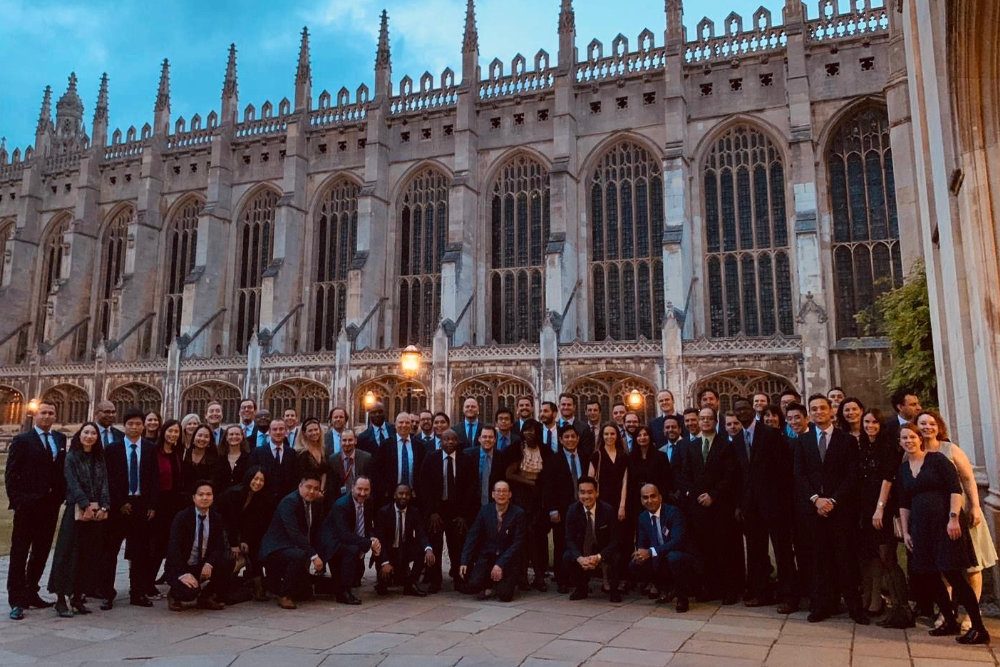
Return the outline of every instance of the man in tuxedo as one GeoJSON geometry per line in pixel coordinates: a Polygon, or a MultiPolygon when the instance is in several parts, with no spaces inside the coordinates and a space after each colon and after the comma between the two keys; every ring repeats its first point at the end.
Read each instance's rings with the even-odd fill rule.
{"type": "Polygon", "coordinates": [[[320,536],[320,554],[326,562],[330,563],[331,570],[337,578],[336,598],[339,603],[351,605],[360,605],[362,601],[353,594],[352,587],[358,585],[364,570],[364,557],[370,549],[377,560],[381,554],[381,543],[374,533],[374,506],[371,500],[371,480],[363,476],[356,479],[350,493],[343,496],[336,501],[323,524],[320,536]]]}
{"type": "Polygon", "coordinates": [[[560,449],[543,468],[539,484],[542,493],[543,505],[549,521],[553,536],[554,572],[558,593],[566,594],[571,583],[569,569],[561,555],[566,551],[565,521],[568,508],[577,500],[577,481],[586,474],[590,458],[590,454],[580,449],[580,436],[570,425],[560,428],[560,449]]]}
{"type": "Polygon", "coordinates": [[[151,526],[158,500],[159,472],[155,443],[143,440],[144,426],[144,414],[141,409],[130,408],[124,418],[124,440],[106,448],[105,453],[111,506],[107,545],[103,560],[103,577],[104,601],[100,608],[107,610],[112,608],[115,597],[115,575],[118,553],[124,540],[126,546],[125,557],[129,562],[130,604],[151,608],[152,603],[145,594],[152,588],[155,575],[152,571],[151,526]]]}
{"type": "Polygon", "coordinates": [[[322,573],[326,564],[321,556],[319,533],[323,521],[322,504],[319,500],[321,489],[321,478],[312,471],[302,476],[296,489],[281,499],[273,515],[268,529],[261,541],[259,560],[265,564],[270,588],[278,595],[277,604],[284,609],[293,609],[297,607],[296,601],[312,598],[310,573],[322,573]]]}
{"type": "Polygon", "coordinates": [[[670,589],[675,587],[677,597],[675,609],[679,614],[689,611],[689,598],[693,584],[698,575],[697,552],[687,533],[684,515],[679,509],[663,503],[660,492],[655,484],[644,484],[639,491],[644,510],[639,514],[636,547],[630,563],[630,569],[638,580],[653,580],[658,592],[658,602],[667,602],[670,589]]]}
{"type": "Polygon", "coordinates": [[[418,422],[418,430],[414,430],[414,438],[423,444],[425,451],[433,451],[439,448],[436,441],[436,435],[434,429],[434,413],[429,410],[424,410],[419,413],[418,422]]]}
{"type": "Polygon", "coordinates": [[[256,401],[250,398],[246,398],[241,401],[239,408],[240,425],[244,432],[245,437],[249,440],[252,446],[256,446],[257,440],[257,425],[255,419],[257,408],[256,401]]]}
{"type": "Polygon", "coordinates": [[[472,498],[473,518],[479,509],[491,502],[491,494],[494,483],[503,477],[502,454],[496,450],[496,445],[499,431],[496,427],[484,426],[480,434],[480,443],[478,447],[473,446],[464,450],[464,455],[473,461],[476,477],[473,486],[472,498]]]}
{"type": "Polygon", "coordinates": [[[324,435],[324,443],[328,457],[332,457],[341,451],[341,441],[344,433],[348,432],[347,423],[347,412],[344,407],[338,406],[330,410],[329,419],[330,428],[324,435]]]}
{"type": "Polygon", "coordinates": [[[502,407],[495,413],[495,418],[496,452],[502,452],[509,447],[520,442],[520,436],[519,429],[515,429],[514,424],[514,415],[508,408],[502,407]]]}
{"type": "Polygon", "coordinates": [[[287,428],[285,422],[280,419],[275,419],[270,422],[267,432],[267,436],[262,445],[253,449],[250,454],[250,465],[260,466],[265,475],[267,481],[266,488],[272,494],[274,505],[295,489],[299,480],[296,454],[287,441],[287,428]]]}
{"type": "Polygon", "coordinates": [[[468,397],[463,403],[463,418],[460,420],[455,420],[456,424],[454,429],[459,439],[460,447],[465,448],[478,444],[478,439],[482,425],[480,421],[480,407],[476,398],[468,397]]]}
{"type": "Polygon", "coordinates": [[[515,430],[520,434],[525,422],[534,419],[534,402],[532,397],[528,396],[518,396],[516,403],[517,420],[514,425],[515,430]]]}
{"type": "Polygon", "coordinates": [[[213,436],[213,442],[216,447],[223,443],[224,429],[222,425],[223,417],[223,406],[217,401],[212,401],[207,405],[204,419],[205,423],[211,428],[213,436]]]}
{"type": "Polygon", "coordinates": [[[559,417],[557,425],[560,428],[566,425],[572,426],[577,432],[579,436],[582,436],[586,429],[585,425],[577,418],[577,405],[575,396],[567,393],[562,393],[559,397],[559,417]]]}
{"type": "Polygon", "coordinates": [[[610,585],[609,600],[615,603],[623,601],[618,584],[618,542],[617,511],[608,504],[600,500],[596,479],[588,476],[578,478],[577,493],[578,501],[570,505],[567,511],[565,525],[565,550],[561,555],[575,588],[570,596],[571,601],[589,597],[589,578],[604,568],[610,585]]]}
{"type": "Polygon", "coordinates": [[[494,484],[492,495],[493,502],[482,507],[468,532],[462,552],[459,571],[460,576],[468,581],[466,592],[477,593],[478,599],[484,600],[495,594],[500,601],[511,602],[517,582],[523,569],[526,527],[525,513],[521,508],[511,503],[511,491],[507,482],[500,480],[494,484]]]}
{"type": "Polygon", "coordinates": [[[558,412],[558,406],[553,401],[542,401],[539,413],[539,421],[542,427],[542,445],[547,449],[553,453],[558,452],[559,442],[557,418],[558,412]]]}
{"type": "Polygon", "coordinates": [[[667,416],[675,416],[682,421],[682,417],[676,413],[674,395],[670,390],[662,389],[656,393],[656,400],[660,414],[652,420],[649,424],[657,448],[661,448],[665,443],[665,438],[663,425],[667,416]]]}
{"type": "Polygon", "coordinates": [[[915,423],[916,418],[923,410],[918,396],[910,389],[903,388],[894,392],[890,399],[896,414],[886,419],[882,427],[885,432],[886,441],[898,447],[900,426],[905,423],[915,423]]]}
{"type": "Polygon", "coordinates": [[[386,423],[386,415],[384,406],[381,402],[377,402],[368,413],[369,427],[360,434],[358,441],[358,447],[374,456],[384,443],[395,441],[396,432],[392,425],[386,423]]]}
{"type": "Polygon", "coordinates": [[[426,454],[421,465],[420,479],[421,491],[421,508],[426,519],[426,529],[435,557],[435,564],[429,568],[428,576],[429,592],[434,593],[441,591],[443,577],[441,567],[444,544],[446,540],[451,568],[449,574],[457,588],[461,587],[458,576],[459,557],[469,524],[474,520],[477,505],[476,490],[477,475],[474,460],[458,449],[458,436],[452,429],[442,433],[442,449],[426,454]]]}
{"type": "Polygon", "coordinates": [[[7,579],[7,589],[11,620],[23,620],[23,609],[52,607],[52,603],[44,600],[38,595],[40,579],[48,557],[60,508],[66,496],[64,469],[66,453],[66,439],[64,434],[51,430],[56,418],[55,404],[42,400],[32,418],[32,428],[15,436],[9,445],[4,480],[10,509],[14,511],[10,558],[7,579]]]}
{"type": "Polygon", "coordinates": [[[859,566],[855,543],[859,454],[856,442],[851,436],[834,428],[832,404],[824,394],[813,394],[809,399],[808,407],[814,428],[802,435],[794,449],[794,472],[796,512],[805,529],[808,543],[804,546],[812,552],[805,554],[812,566],[812,589],[808,622],[819,622],[836,613],[842,596],[855,623],[867,625],[870,621],[861,603],[859,566]]]}
{"type": "Polygon", "coordinates": [[[705,571],[705,600],[720,599],[724,605],[733,605],[743,590],[744,564],[741,533],[735,519],[737,487],[738,482],[734,452],[725,435],[717,432],[718,415],[710,406],[699,411],[699,440],[688,443],[682,457],[682,467],[677,477],[679,500],[687,518],[698,551],[702,554],[705,571]]]}
{"type": "Polygon", "coordinates": [[[686,443],[690,441],[684,437],[682,431],[682,418],[678,415],[672,414],[664,417],[662,425],[663,433],[662,438],[663,444],[658,449],[667,456],[668,461],[673,469],[680,470],[682,466],[682,453],[686,448],[686,443]]]}
{"type": "Polygon", "coordinates": [[[617,427],[624,438],[625,426],[625,418],[628,410],[624,403],[618,402],[613,405],[611,413],[612,421],[617,427]]]}
{"type": "Polygon", "coordinates": [[[747,566],[747,593],[745,605],[749,607],[763,606],[771,603],[769,587],[771,567],[769,540],[774,552],[777,569],[779,605],[778,612],[784,614],[792,613],[798,609],[798,600],[795,594],[795,573],[791,529],[793,476],[791,454],[778,431],[757,420],[755,411],[750,401],[741,397],[734,400],[734,410],[739,428],[733,441],[738,467],[740,493],[738,507],[738,513],[746,544],[747,566]]]}
{"type": "Polygon", "coordinates": [[[232,564],[228,558],[228,546],[221,514],[213,508],[214,490],[211,482],[203,480],[196,482],[192,498],[194,507],[183,510],[174,517],[171,526],[165,568],[165,578],[170,587],[168,595],[168,606],[171,611],[181,611],[194,604],[203,609],[220,610],[224,608],[232,564]]]}
{"type": "Polygon", "coordinates": [[[420,485],[420,467],[426,452],[420,442],[410,437],[410,422],[406,413],[400,413],[396,418],[392,438],[379,447],[373,458],[374,483],[376,504],[381,505],[391,501],[394,489],[400,484],[407,484],[413,491],[414,504],[418,503],[422,492],[420,485]]]}
{"type": "Polygon", "coordinates": [[[101,443],[105,449],[116,442],[121,442],[124,437],[124,433],[119,429],[114,426],[117,415],[117,409],[113,403],[109,401],[99,401],[95,407],[95,420],[99,427],[99,432],[101,443]]]}
{"type": "Polygon", "coordinates": [[[349,492],[358,476],[370,477],[373,458],[371,454],[357,448],[357,436],[351,429],[345,429],[340,440],[341,447],[339,452],[329,457],[330,471],[327,487],[333,490],[332,500],[336,500],[349,492]]]}
{"type": "Polygon", "coordinates": [[[387,595],[389,586],[402,583],[404,595],[423,597],[428,594],[417,584],[425,567],[432,567],[437,561],[426,535],[419,510],[410,505],[411,491],[407,485],[401,484],[395,489],[394,500],[380,509],[375,520],[375,535],[382,547],[381,553],[376,559],[378,582],[375,588],[377,595],[387,595]]]}

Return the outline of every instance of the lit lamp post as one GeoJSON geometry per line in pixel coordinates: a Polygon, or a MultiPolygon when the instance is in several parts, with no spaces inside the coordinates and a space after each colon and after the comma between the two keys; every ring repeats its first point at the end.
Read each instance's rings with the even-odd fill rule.
{"type": "MultiPolygon", "coordinates": [[[[408,345],[402,352],[400,358],[400,367],[403,375],[410,381],[417,376],[420,370],[422,362],[422,354],[420,348],[414,345],[408,345]]],[[[406,388],[407,392],[406,397],[406,412],[412,412],[412,382],[407,382],[406,388]]]]}
{"type": "Polygon", "coordinates": [[[644,398],[641,392],[634,388],[627,396],[626,401],[630,409],[636,412],[640,411],[642,409],[644,402],[644,398]]]}
{"type": "Polygon", "coordinates": [[[368,421],[368,414],[373,408],[377,402],[377,398],[372,390],[368,390],[363,397],[363,406],[365,410],[365,421],[367,427],[368,421]]]}
{"type": "Polygon", "coordinates": [[[22,421],[22,431],[28,431],[33,426],[33,417],[37,411],[39,406],[39,399],[33,398],[28,401],[26,408],[27,408],[25,417],[22,421]]]}

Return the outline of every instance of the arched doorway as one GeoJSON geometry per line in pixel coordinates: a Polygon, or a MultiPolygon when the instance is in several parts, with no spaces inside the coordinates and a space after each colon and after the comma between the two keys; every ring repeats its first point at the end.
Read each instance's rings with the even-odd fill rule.
{"type": "Polygon", "coordinates": [[[204,415],[209,403],[215,401],[219,402],[223,408],[223,423],[235,423],[239,421],[239,406],[241,399],[241,393],[239,389],[227,383],[216,381],[207,381],[191,386],[182,393],[182,415],[191,414],[204,415]]]}
{"type": "Polygon", "coordinates": [[[705,389],[713,389],[720,397],[720,407],[723,412],[731,410],[734,399],[738,397],[751,397],[756,393],[763,393],[768,395],[770,402],[777,405],[781,394],[786,390],[794,388],[788,380],[778,375],[762,371],[746,370],[741,369],[711,375],[700,380],[696,383],[692,392],[692,405],[697,405],[697,395],[705,389]]]}
{"type": "Polygon", "coordinates": [[[578,413],[582,415],[587,403],[596,402],[600,404],[603,420],[610,420],[612,405],[620,402],[628,405],[626,399],[634,389],[643,397],[643,407],[638,411],[646,424],[656,416],[655,389],[652,384],[640,377],[623,373],[607,372],[577,378],[568,384],[565,393],[576,396],[578,413]]]}
{"type": "Polygon", "coordinates": [[[307,417],[315,417],[324,422],[327,418],[330,400],[329,393],[323,385],[309,380],[293,379],[284,381],[268,387],[265,393],[264,405],[271,413],[273,418],[280,418],[287,409],[291,408],[295,410],[300,422],[307,417]]]}
{"type": "Polygon", "coordinates": [[[0,425],[19,425],[22,419],[24,402],[23,395],[15,389],[5,386],[0,386],[0,425]]]}
{"type": "Polygon", "coordinates": [[[361,384],[355,393],[353,421],[354,425],[364,425],[366,421],[366,396],[371,392],[370,400],[383,403],[385,407],[387,420],[392,421],[397,414],[408,409],[412,412],[417,412],[427,409],[429,402],[428,391],[424,385],[414,380],[409,380],[399,376],[389,375],[370,380],[361,384]]]}
{"type": "Polygon", "coordinates": [[[118,387],[109,394],[108,398],[116,407],[118,418],[121,419],[127,410],[134,407],[141,409],[145,415],[153,411],[160,413],[162,402],[161,394],[157,389],[149,385],[141,383],[129,383],[118,387]]]}
{"type": "Polygon", "coordinates": [[[466,399],[471,397],[476,399],[479,406],[482,420],[486,423],[493,423],[496,411],[502,407],[514,410],[518,396],[534,396],[534,390],[528,382],[515,377],[490,375],[473,377],[461,383],[455,388],[452,420],[460,420],[463,415],[462,407],[466,399]]]}
{"type": "Polygon", "coordinates": [[[90,403],[90,399],[86,391],[74,385],[66,384],[59,384],[45,391],[42,396],[42,401],[54,405],[56,410],[56,422],[62,424],[78,424],[83,422],[87,419],[90,403]]]}

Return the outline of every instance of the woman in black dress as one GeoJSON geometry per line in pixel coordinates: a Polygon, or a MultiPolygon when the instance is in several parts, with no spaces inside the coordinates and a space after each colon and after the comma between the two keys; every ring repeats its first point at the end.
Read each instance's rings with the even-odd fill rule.
{"type": "Polygon", "coordinates": [[[220,495],[230,488],[242,483],[246,472],[250,464],[250,454],[249,445],[245,437],[242,427],[238,425],[231,425],[226,428],[218,448],[218,460],[216,472],[214,477],[216,492],[220,495]]]}
{"type": "Polygon", "coordinates": [[[601,428],[602,440],[595,448],[588,471],[589,475],[598,481],[599,499],[616,509],[619,533],[620,559],[619,569],[620,581],[626,580],[628,563],[630,560],[634,541],[632,532],[627,527],[627,505],[629,478],[629,457],[617,425],[609,422],[601,428]]]}
{"type": "Polygon", "coordinates": [[[629,456],[629,469],[628,473],[629,485],[627,505],[627,514],[632,524],[642,509],[640,495],[640,490],[643,485],[650,483],[656,485],[662,497],[669,498],[672,487],[671,482],[671,469],[665,453],[656,448],[651,429],[643,424],[639,429],[636,435],[636,444],[629,456]]]}
{"type": "MultiPolygon", "coordinates": [[[[156,443],[156,447],[159,489],[152,526],[151,540],[153,555],[153,572],[155,576],[166,556],[172,522],[177,513],[184,508],[190,496],[185,494],[182,467],[182,429],[179,421],[171,419],[162,424],[156,443]]],[[[160,597],[160,592],[154,588],[150,592],[150,597],[160,597]]],[[[165,583],[165,575],[155,580],[157,584],[165,583]]]]}
{"type": "Polygon", "coordinates": [[[252,581],[254,599],[260,601],[266,600],[263,583],[261,564],[257,561],[257,556],[263,536],[268,529],[274,509],[271,500],[271,494],[265,492],[266,475],[260,466],[250,466],[245,472],[243,482],[226,490],[220,495],[219,510],[222,515],[226,528],[226,532],[234,562],[242,557],[246,565],[245,577],[252,581]]]}
{"type": "Polygon", "coordinates": [[[83,604],[83,593],[96,587],[100,553],[103,539],[103,531],[110,504],[106,465],[97,424],[87,421],[73,437],[65,460],[66,504],[57,540],[48,586],[49,592],[56,594],[55,612],[62,617],[70,617],[74,615],[67,605],[66,598],[70,596],[72,609],[79,614],[91,613],[83,604]]]}
{"type": "Polygon", "coordinates": [[[900,489],[900,511],[905,545],[909,551],[913,586],[923,587],[937,603],[945,621],[942,625],[929,631],[932,636],[958,635],[961,631],[956,616],[956,606],[950,598],[941,577],[951,584],[955,602],[965,608],[972,625],[968,632],[955,639],[961,644],[988,644],[990,637],[983,623],[977,598],[964,576],[964,571],[974,559],[970,541],[961,539],[965,531],[959,519],[964,500],[958,475],[953,464],[941,452],[924,452],[922,438],[916,427],[905,423],[900,429],[900,445],[906,453],[906,458],[900,467],[897,478],[900,489]]]}
{"type": "Polygon", "coordinates": [[[316,474],[321,481],[321,492],[320,501],[327,509],[331,505],[335,495],[328,487],[333,483],[330,475],[331,467],[326,449],[324,445],[322,428],[318,419],[314,417],[308,417],[302,424],[300,428],[300,435],[295,444],[298,469],[300,478],[307,473],[316,474]]]}
{"type": "Polygon", "coordinates": [[[215,474],[219,456],[210,426],[202,424],[197,427],[192,436],[192,446],[184,453],[183,464],[183,476],[184,482],[183,491],[189,504],[197,481],[213,479],[215,474]]]}

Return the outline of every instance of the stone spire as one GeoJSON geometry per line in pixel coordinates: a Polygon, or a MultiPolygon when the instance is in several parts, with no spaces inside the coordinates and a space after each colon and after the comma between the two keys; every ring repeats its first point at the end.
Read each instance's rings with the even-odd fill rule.
{"type": "Polygon", "coordinates": [[[8,153],[6,149],[6,137],[0,137],[0,165],[4,165],[7,164],[8,158],[8,153]]]}
{"type": "Polygon", "coordinates": [[[479,53],[479,40],[475,12],[475,5],[474,0],[467,0],[465,24],[463,42],[463,53],[479,53]]]}
{"type": "Polygon", "coordinates": [[[108,102],[108,77],[106,73],[102,73],[98,95],[94,113],[92,132],[93,138],[92,145],[102,147],[107,144],[108,117],[109,113],[108,102]]]}
{"type": "Polygon", "coordinates": [[[56,126],[57,134],[63,137],[78,137],[83,134],[83,104],[77,90],[77,75],[72,71],[69,77],[67,90],[56,104],[56,126]]]}
{"type": "Polygon", "coordinates": [[[387,11],[383,9],[381,16],[377,52],[375,62],[375,96],[388,98],[391,94],[391,59],[389,42],[388,19],[387,11]]]}
{"type": "Polygon", "coordinates": [[[229,46],[228,58],[225,77],[222,92],[222,111],[220,120],[220,124],[235,123],[237,118],[238,93],[237,74],[236,47],[234,43],[229,46]]]}
{"type": "Polygon", "coordinates": [[[311,71],[309,37],[308,28],[303,26],[295,80],[295,112],[308,111],[311,106],[311,86],[312,80],[311,71]]]}
{"type": "Polygon", "coordinates": [[[561,0],[561,4],[559,18],[559,34],[570,33],[575,34],[575,13],[573,7],[572,0],[561,0]]]}
{"type": "Polygon", "coordinates": [[[665,6],[666,18],[666,42],[669,49],[675,51],[681,47],[685,41],[683,21],[683,0],[666,0],[665,6]]]}
{"type": "Polygon", "coordinates": [[[169,135],[170,113],[170,94],[169,71],[169,61],[165,58],[162,62],[156,102],[154,108],[154,117],[153,130],[154,136],[161,133],[169,135]]]}
{"type": "Polygon", "coordinates": [[[44,90],[40,113],[36,129],[36,135],[42,134],[52,125],[51,110],[51,86],[46,86],[44,90]]]}
{"type": "Polygon", "coordinates": [[[576,39],[575,16],[572,0],[561,0],[558,28],[559,40],[558,67],[563,70],[570,68],[575,64],[576,58],[575,37],[576,39]]]}

